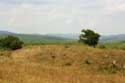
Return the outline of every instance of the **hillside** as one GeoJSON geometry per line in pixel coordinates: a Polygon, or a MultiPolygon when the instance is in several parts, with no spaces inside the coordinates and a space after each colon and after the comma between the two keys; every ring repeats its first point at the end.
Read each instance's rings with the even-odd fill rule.
{"type": "Polygon", "coordinates": [[[106,36],[102,36],[100,39],[101,42],[118,42],[125,41],[125,34],[120,34],[118,35],[112,35],[106,36]]]}
{"type": "Polygon", "coordinates": [[[0,35],[5,35],[16,34],[11,32],[6,31],[0,31],[0,35]]]}
{"type": "MultiPolygon", "coordinates": [[[[79,38],[79,34],[77,33],[78,34],[73,33],[75,34],[71,33],[73,34],[68,33],[70,34],[47,34],[43,35],[37,34],[19,34],[6,31],[0,31],[0,36],[13,35],[18,37],[25,41],[25,42],[30,43],[36,44],[47,43],[63,43],[69,41],[75,41],[73,40],[77,41],[79,38]]],[[[125,41],[125,34],[119,34],[117,35],[110,35],[106,36],[102,35],[100,38],[100,42],[118,42],[125,41]]]]}
{"type": "Polygon", "coordinates": [[[93,48],[85,46],[81,46],[69,45],[71,46],[63,45],[45,45],[41,46],[31,46],[25,47],[19,50],[13,51],[0,51],[0,66],[1,64],[0,71],[0,83],[125,83],[125,75],[124,71],[125,69],[124,67],[125,63],[125,51],[123,50],[115,50],[103,49],[93,48]]]}
{"type": "Polygon", "coordinates": [[[69,39],[78,40],[79,38],[79,33],[69,33],[65,34],[47,34],[50,35],[58,37],[61,37],[69,39]]]}
{"type": "Polygon", "coordinates": [[[42,44],[47,43],[45,44],[54,43],[62,43],[67,41],[71,41],[71,39],[60,37],[48,35],[32,34],[19,34],[5,31],[0,31],[0,36],[3,37],[9,35],[17,36],[18,37],[22,40],[27,44],[42,44]]]}
{"type": "MultiPolygon", "coordinates": [[[[118,42],[125,41],[125,34],[120,34],[116,35],[110,35],[104,36],[106,35],[101,35],[100,40],[100,42],[118,42]]],[[[79,34],[77,33],[78,34],[73,33],[75,34],[50,34],[56,36],[57,37],[61,37],[71,39],[78,40],[79,38],[79,34]]]]}

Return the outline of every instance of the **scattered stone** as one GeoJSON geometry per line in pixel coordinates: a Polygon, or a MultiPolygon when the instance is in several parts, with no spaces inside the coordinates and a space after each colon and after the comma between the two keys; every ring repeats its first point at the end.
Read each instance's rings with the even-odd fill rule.
{"type": "Polygon", "coordinates": [[[112,64],[115,65],[116,65],[117,61],[116,63],[116,60],[113,60],[112,64]]]}
{"type": "Polygon", "coordinates": [[[123,68],[125,71],[125,65],[124,63],[123,68]]]}
{"type": "Polygon", "coordinates": [[[108,58],[110,56],[106,54],[105,56],[104,54],[104,58],[108,58]]]}

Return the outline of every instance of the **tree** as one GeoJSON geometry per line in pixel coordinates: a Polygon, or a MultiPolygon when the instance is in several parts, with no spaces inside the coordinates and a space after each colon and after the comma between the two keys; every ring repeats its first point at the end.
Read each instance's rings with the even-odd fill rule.
{"type": "Polygon", "coordinates": [[[7,36],[7,37],[0,39],[0,47],[9,49],[14,50],[22,48],[22,46],[23,42],[17,37],[13,36],[7,36]]]}
{"type": "Polygon", "coordinates": [[[84,28],[81,32],[82,32],[80,35],[80,40],[79,41],[89,45],[90,46],[91,46],[95,47],[98,43],[100,35],[97,33],[96,33],[93,31],[89,29],[85,30],[84,28]]]}

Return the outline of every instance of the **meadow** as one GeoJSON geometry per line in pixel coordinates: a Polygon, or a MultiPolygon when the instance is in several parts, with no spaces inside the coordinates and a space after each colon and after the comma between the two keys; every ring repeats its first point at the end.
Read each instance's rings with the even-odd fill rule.
{"type": "Polygon", "coordinates": [[[65,44],[67,45],[30,45],[26,46],[21,49],[13,51],[9,51],[5,50],[0,51],[0,83],[125,83],[125,51],[120,49],[106,49],[94,48],[84,45],[69,45],[65,44]]]}
{"type": "Polygon", "coordinates": [[[121,49],[125,50],[125,42],[108,42],[106,43],[102,43],[99,45],[104,45],[105,48],[116,49],[121,49]]]}

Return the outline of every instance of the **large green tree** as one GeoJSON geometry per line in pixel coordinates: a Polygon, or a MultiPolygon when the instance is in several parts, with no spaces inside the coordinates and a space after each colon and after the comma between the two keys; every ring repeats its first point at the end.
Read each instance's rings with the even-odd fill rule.
{"type": "Polygon", "coordinates": [[[98,43],[100,35],[92,30],[88,29],[85,30],[84,28],[81,32],[80,36],[80,40],[79,41],[84,43],[90,46],[91,46],[95,47],[98,43]]]}

